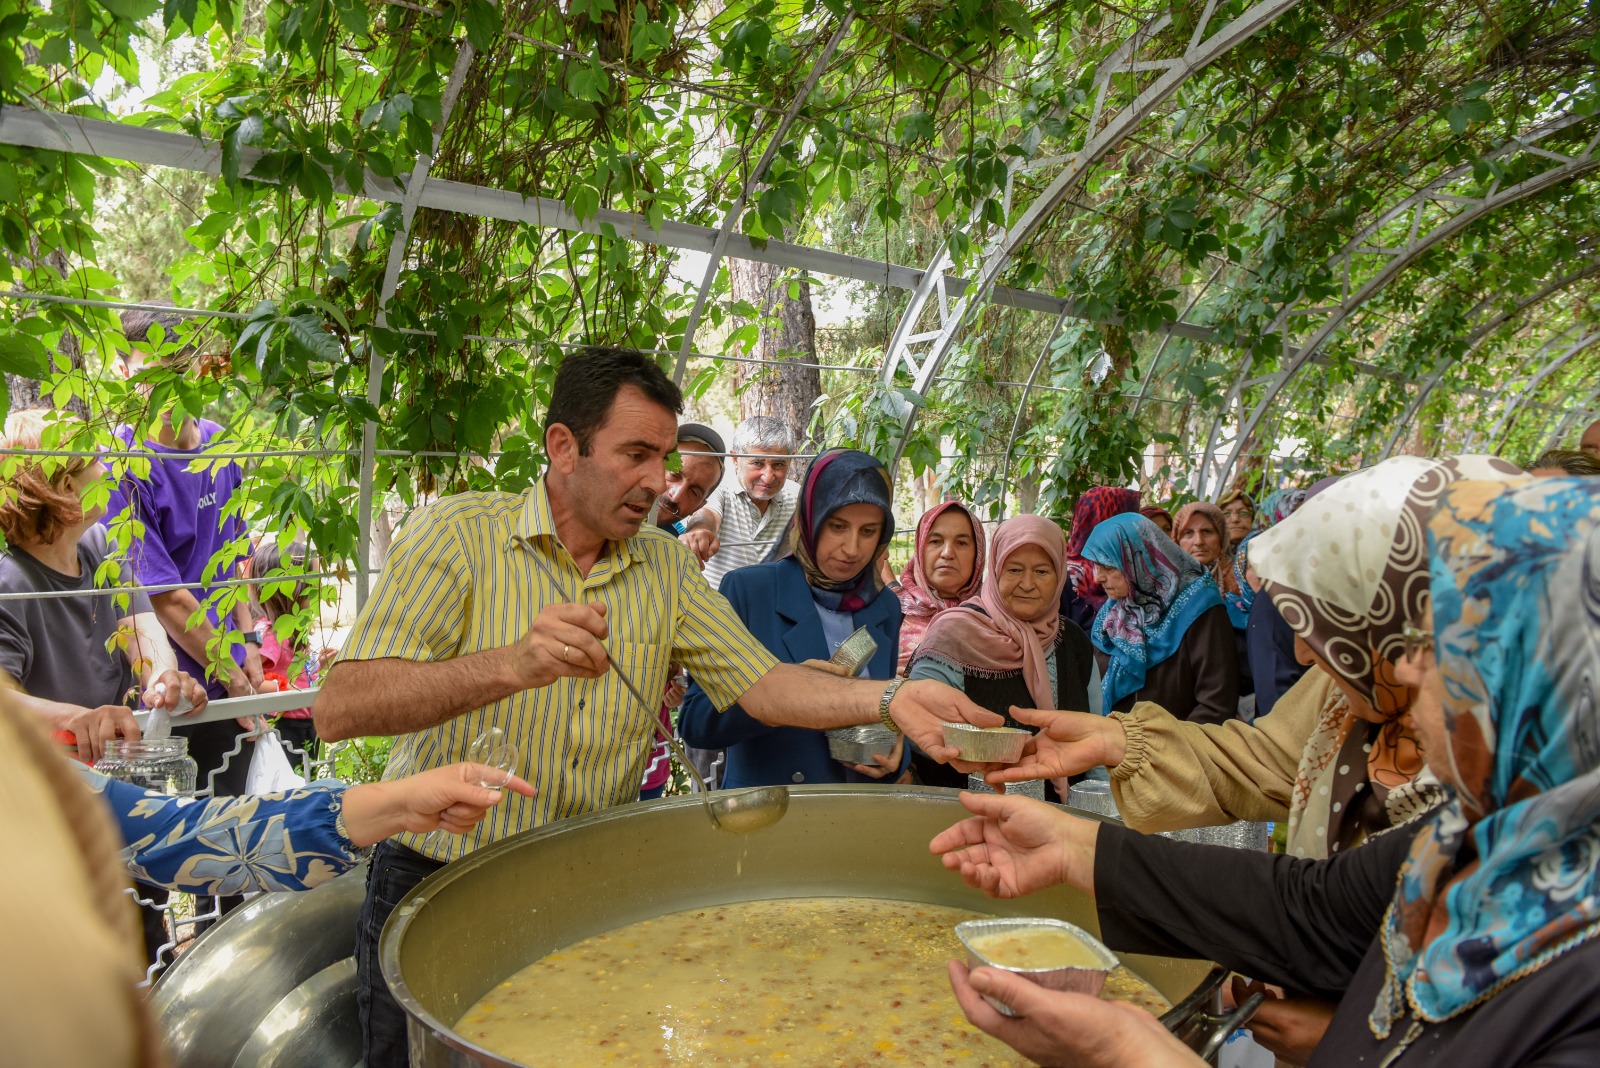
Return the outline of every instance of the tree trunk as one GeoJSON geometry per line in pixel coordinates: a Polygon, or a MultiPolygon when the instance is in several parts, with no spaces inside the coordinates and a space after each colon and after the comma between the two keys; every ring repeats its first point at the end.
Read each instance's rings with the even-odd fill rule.
{"type": "Polygon", "coordinates": [[[777,329],[763,328],[750,357],[784,362],[772,364],[735,364],[734,385],[740,397],[741,419],[761,415],[782,418],[795,429],[797,439],[808,443],[813,406],[821,393],[819,370],[799,363],[816,364],[815,322],[808,281],[798,279],[798,299],[790,299],[791,280],[775,265],[748,260],[728,259],[732,299],[745,302],[778,318],[777,329]]]}

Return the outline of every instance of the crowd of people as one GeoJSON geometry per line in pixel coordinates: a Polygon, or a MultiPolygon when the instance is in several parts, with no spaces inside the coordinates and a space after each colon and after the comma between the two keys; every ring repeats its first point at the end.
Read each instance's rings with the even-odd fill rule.
{"type": "MultiPolygon", "coordinates": [[[[1125,829],[1018,796],[963,795],[972,815],[931,843],[962,879],[1003,897],[1066,882],[1096,896],[1104,938],[1118,950],[1211,958],[1273,993],[1253,1027],[1290,1062],[1329,1065],[1397,1057],[1481,1064],[1591,1064],[1600,1044],[1590,959],[1600,855],[1596,691],[1600,662],[1600,421],[1571,449],[1518,466],[1488,457],[1404,458],[1256,498],[1238,488],[1211,502],[1146,504],[1136,490],[1100,486],[1081,495],[1067,522],[1026,514],[990,524],[976,502],[940,501],[918,519],[909,559],[895,572],[885,561],[896,528],[892,472],[863,451],[829,448],[804,464],[796,431],[770,416],[746,420],[731,437],[681,419],[683,395],[646,354],[598,347],[570,355],[558,370],[543,425],[548,471],[523,493],[457,493],[414,513],[400,530],[371,595],[337,652],[308,649],[291,624],[310,610],[303,586],[212,611],[217,580],[306,569],[305,546],[249,536],[228,500],[241,483],[237,465],[187,463],[223,431],[203,418],[119,430],[122,446],[152,455],[147,474],[119,478],[103,508],[102,461],[15,465],[1,509],[0,592],[91,594],[0,600],[0,668],[8,677],[0,725],[14,755],[38,751],[37,728],[58,731],[91,764],[111,742],[139,737],[132,706],[170,709],[215,796],[200,806],[153,798],[87,771],[35,774],[35,793],[67,813],[111,807],[118,831],[76,832],[86,856],[118,837],[123,869],[149,894],[305,887],[351,866],[355,846],[374,845],[357,933],[358,1006],[367,1065],[407,1064],[406,1021],[378,969],[378,936],[401,898],[433,871],[491,842],[559,819],[661,795],[670,763],[656,732],[675,730],[726,788],[802,783],[1043,784],[1054,802],[1085,776],[1107,779],[1125,829]],[[238,742],[256,723],[182,725],[181,707],[233,695],[321,683],[315,705],[281,721],[298,748],[360,736],[395,736],[383,782],[368,788],[317,784],[278,799],[240,798],[238,742]],[[1242,819],[1286,821],[1288,856],[1248,855],[1145,835],[1242,819]],[[942,737],[946,721],[1027,729],[1033,738],[1015,766],[970,765],[942,737]],[[468,755],[475,738],[496,727],[517,739],[521,756],[503,791],[484,789],[468,755]],[[884,728],[871,764],[835,761],[825,731],[868,724],[884,728]],[[861,629],[875,647],[853,676],[829,658],[861,629]],[[106,561],[152,592],[117,593],[106,561]],[[641,709],[611,664],[658,700],[641,709]],[[217,852],[218,826],[240,847],[217,852]]],[[[1014,976],[952,965],[950,980],[968,1019],[1044,1064],[1190,1064],[1193,1057],[1139,1010],[1019,985],[1014,976]],[[995,1014],[984,994],[1019,1007],[1016,1020],[995,1014]]],[[[6,448],[39,450],[47,420],[28,411],[7,420],[6,448]]],[[[106,934],[118,932],[117,909],[99,904],[106,934]]]]}

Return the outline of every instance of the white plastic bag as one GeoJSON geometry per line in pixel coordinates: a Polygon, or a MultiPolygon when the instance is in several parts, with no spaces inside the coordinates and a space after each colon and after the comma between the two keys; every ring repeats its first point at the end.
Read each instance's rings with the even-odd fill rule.
{"type": "Polygon", "coordinates": [[[284,751],[280,737],[276,730],[269,730],[256,739],[255,748],[247,774],[245,789],[246,794],[258,794],[282,792],[299,788],[305,785],[305,779],[294,771],[284,751]]]}

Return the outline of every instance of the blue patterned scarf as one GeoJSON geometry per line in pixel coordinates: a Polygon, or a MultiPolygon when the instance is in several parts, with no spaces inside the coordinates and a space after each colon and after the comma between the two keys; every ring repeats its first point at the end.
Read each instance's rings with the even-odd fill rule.
{"type": "Polygon", "coordinates": [[[1127,599],[1106,600],[1093,621],[1090,636],[1096,646],[1111,659],[1102,683],[1103,711],[1108,714],[1119,700],[1144,688],[1148,669],[1175,654],[1188,627],[1205,611],[1223,603],[1216,583],[1207,570],[1142,514],[1122,514],[1099,523],[1083,547],[1083,559],[1121,571],[1131,587],[1127,599]]]}
{"type": "Polygon", "coordinates": [[[1368,1021],[1375,1035],[1385,1038],[1410,1005],[1423,1020],[1438,1022],[1468,1010],[1600,931],[1600,561],[1600,484],[1593,479],[1563,478],[1492,482],[1461,481],[1448,488],[1429,525],[1432,612],[1449,752],[1430,762],[1456,789],[1455,798],[1428,819],[1413,843],[1381,934],[1389,973],[1368,1021]]]}

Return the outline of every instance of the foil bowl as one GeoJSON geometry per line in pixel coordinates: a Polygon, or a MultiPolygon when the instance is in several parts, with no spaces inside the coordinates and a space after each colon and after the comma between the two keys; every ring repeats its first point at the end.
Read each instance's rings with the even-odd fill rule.
{"type": "Polygon", "coordinates": [[[980,728],[969,724],[945,722],[942,726],[945,745],[960,750],[960,759],[977,763],[1015,764],[1020,758],[1033,733],[1023,729],[1006,727],[980,728]]]}
{"type": "MultiPolygon", "coordinates": [[[[1099,996],[1105,984],[1108,973],[1120,963],[1119,958],[1096,938],[1074,924],[1051,918],[996,918],[967,921],[956,925],[955,932],[967,950],[969,967],[987,966],[1017,974],[1047,989],[1099,996]],[[1054,929],[1062,931],[1079,940],[1102,964],[1098,967],[1026,968],[995,963],[973,946],[973,940],[983,935],[1037,929],[1054,929]]],[[[1020,1014],[998,999],[985,995],[985,1000],[1003,1015],[1014,1017],[1020,1014]]]]}
{"type": "MultiPolygon", "coordinates": [[[[1026,797],[1042,801],[1046,800],[1045,779],[1037,779],[1006,783],[1006,794],[1026,797]]],[[[978,793],[996,793],[993,787],[989,786],[981,775],[971,774],[968,778],[967,791],[978,793]]]]}
{"type": "Polygon", "coordinates": [[[826,731],[830,756],[838,761],[859,765],[873,765],[875,755],[887,755],[892,752],[898,739],[896,733],[886,728],[877,726],[857,726],[826,731]]]}

